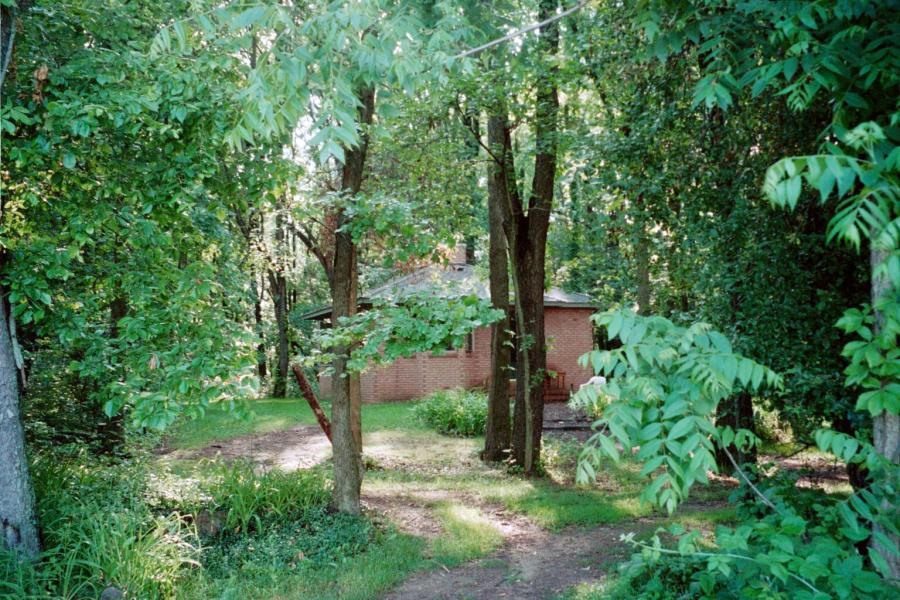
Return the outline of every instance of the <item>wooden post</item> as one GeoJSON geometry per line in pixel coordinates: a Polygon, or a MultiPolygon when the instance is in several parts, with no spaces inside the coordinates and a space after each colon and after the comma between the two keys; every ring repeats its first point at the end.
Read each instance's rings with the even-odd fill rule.
{"type": "Polygon", "coordinates": [[[312,388],[306,378],[301,367],[296,364],[292,364],[291,367],[304,398],[307,400],[323,431],[330,442],[332,441],[330,422],[321,407],[312,388]]]}

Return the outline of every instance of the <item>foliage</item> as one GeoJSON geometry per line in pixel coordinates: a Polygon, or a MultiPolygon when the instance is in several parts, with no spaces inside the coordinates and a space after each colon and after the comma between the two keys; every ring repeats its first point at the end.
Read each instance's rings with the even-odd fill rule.
{"type": "MultiPolygon", "coordinates": [[[[320,334],[318,344],[324,351],[350,347],[349,368],[361,372],[371,365],[387,364],[401,357],[407,358],[419,352],[443,352],[450,346],[457,349],[465,343],[465,337],[478,327],[484,327],[501,318],[504,312],[491,307],[490,301],[473,295],[447,295],[431,292],[413,292],[400,298],[374,300],[372,308],[340,321],[337,326],[320,334]]],[[[328,363],[334,354],[327,354],[313,358],[320,363],[328,363]]]]}
{"type": "MultiPolygon", "coordinates": [[[[703,549],[699,531],[687,533],[679,526],[667,531],[678,538],[677,550],[664,548],[658,535],[647,543],[625,538],[642,549],[642,561],[657,561],[663,554],[704,559],[706,565],[691,576],[690,594],[712,596],[720,587],[742,597],[767,597],[774,592],[800,598],[837,597],[879,597],[890,585],[864,566],[866,557],[882,574],[888,570],[884,557],[873,547],[864,558],[856,546],[874,535],[889,553],[898,549],[875,525],[897,532],[890,508],[883,500],[896,494],[891,476],[883,477],[883,472],[897,469],[868,445],[831,429],[816,433],[819,447],[846,462],[863,463],[872,475],[870,487],[857,491],[846,500],[823,497],[811,504],[790,485],[753,481],[738,468],[741,481],[755,494],[738,527],[718,527],[714,548],[703,549]]],[[[718,402],[743,385],[752,390],[782,384],[779,376],[767,368],[733,353],[730,342],[705,324],[681,328],[660,317],[641,318],[627,312],[608,311],[595,317],[623,346],[615,351],[595,351],[582,357],[596,372],[615,377],[607,386],[611,401],[599,423],[607,426],[626,452],[639,445],[636,458],[643,463],[642,475],[654,477],[641,494],[642,500],[665,506],[671,513],[696,481],[707,482],[707,472],[717,470],[711,452],[713,443],[742,445],[755,441],[749,431],[715,427],[711,420],[718,402]]],[[[581,457],[579,479],[588,480],[596,473],[591,461],[600,455],[618,458],[620,452],[603,430],[593,437],[581,457]]]]}
{"type": "Polygon", "coordinates": [[[480,390],[467,390],[460,388],[449,390],[443,390],[435,392],[414,407],[413,414],[416,419],[423,424],[443,434],[467,437],[479,436],[484,434],[487,415],[487,398],[484,392],[480,390]]]}
{"type": "MultiPolygon", "coordinates": [[[[579,465],[579,481],[589,481],[596,475],[595,462],[600,455],[619,460],[618,441],[627,452],[640,445],[636,458],[644,463],[643,475],[657,474],[641,496],[643,500],[667,509],[670,514],[684,499],[695,482],[707,483],[707,471],[715,472],[714,441],[743,443],[747,432],[726,430],[717,434],[713,419],[718,403],[741,389],[756,390],[765,385],[776,387],[782,385],[780,376],[762,365],[735,353],[727,338],[704,323],[681,328],[662,317],[638,317],[629,311],[609,311],[592,317],[596,324],[607,328],[610,338],[620,340],[623,346],[614,350],[594,351],[581,357],[580,362],[611,379],[602,389],[609,401],[598,424],[604,429],[591,437],[579,465]],[[607,427],[613,437],[606,436],[607,427]]],[[[596,396],[596,389],[585,388],[588,395],[596,396]]]]}

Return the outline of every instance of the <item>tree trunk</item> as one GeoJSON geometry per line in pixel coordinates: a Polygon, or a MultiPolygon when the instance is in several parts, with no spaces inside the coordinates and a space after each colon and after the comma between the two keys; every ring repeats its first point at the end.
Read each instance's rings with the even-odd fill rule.
{"type": "Polygon", "coordinates": [[[255,330],[259,340],[257,347],[257,368],[258,376],[262,379],[267,378],[267,365],[262,312],[262,299],[258,288],[259,284],[255,271],[253,275],[252,292],[254,296],[254,312],[255,330]]]}
{"type": "Polygon", "coordinates": [[[272,396],[284,399],[287,395],[287,381],[289,365],[289,357],[287,311],[287,283],[284,274],[270,272],[269,276],[277,329],[277,342],[276,349],[277,361],[272,396]]]}
{"type": "MultiPolygon", "coordinates": [[[[873,418],[873,445],[876,451],[895,466],[900,462],[900,416],[886,410],[873,418]]],[[[874,234],[871,241],[870,259],[871,267],[871,298],[875,311],[875,332],[876,336],[884,328],[884,316],[878,309],[879,300],[891,297],[896,294],[888,277],[878,273],[878,267],[886,261],[890,254],[889,250],[878,245],[874,234]]],[[[891,578],[900,579],[900,558],[888,548],[883,547],[873,536],[872,547],[887,561],[891,578]]],[[[884,528],[876,524],[873,528],[888,537],[893,543],[895,548],[900,547],[900,537],[892,534],[884,528]]],[[[893,515],[897,507],[891,499],[887,498],[883,501],[882,508],[885,514],[893,515]]],[[[896,468],[887,475],[896,478],[896,468]]],[[[886,482],[896,489],[897,481],[886,482]]]]}
{"type": "Polygon", "coordinates": [[[519,336],[517,348],[518,352],[516,394],[513,436],[513,454],[516,463],[524,467],[526,474],[532,474],[540,458],[543,420],[543,382],[546,376],[546,349],[544,331],[544,278],[545,274],[544,245],[521,244],[527,247],[522,249],[514,264],[516,285],[518,331],[525,332],[519,336]]]}
{"type": "Polygon", "coordinates": [[[635,248],[635,254],[637,274],[637,302],[639,315],[646,316],[650,314],[651,290],[649,272],[649,241],[643,227],[641,227],[635,248]]]}
{"type": "MultiPolygon", "coordinates": [[[[508,316],[491,326],[491,370],[488,393],[488,409],[485,434],[485,444],[482,458],[486,461],[497,461],[503,459],[510,445],[509,368],[510,353],[508,332],[510,325],[508,316]]],[[[506,240],[503,229],[503,206],[506,183],[502,167],[494,161],[489,161],[487,178],[489,227],[489,281],[491,301],[494,308],[502,309],[507,316],[509,311],[509,279],[506,240]]],[[[502,153],[503,143],[502,121],[493,115],[488,122],[488,147],[502,153]]]]}
{"type": "MultiPolygon", "coordinates": [[[[104,436],[103,445],[104,451],[111,453],[121,448],[125,441],[125,428],[126,430],[124,406],[108,420],[108,433],[104,436]]],[[[110,314],[109,337],[111,342],[115,344],[120,336],[119,321],[127,316],[129,312],[128,300],[123,291],[119,290],[109,305],[110,314]]],[[[120,376],[124,379],[126,375],[123,368],[120,376]]]]}
{"type": "Polygon", "coordinates": [[[275,224],[276,265],[272,265],[269,272],[270,290],[273,302],[277,329],[276,360],[276,369],[273,387],[273,396],[279,398],[285,398],[287,394],[287,386],[289,374],[289,363],[288,300],[288,289],[286,275],[287,262],[286,257],[288,250],[285,241],[285,228],[284,209],[279,206],[279,211],[276,215],[275,224]]]}
{"type": "MultiPolygon", "coordinates": [[[[335,508],[342,512],[356,514],[360,512],[360,492],[363,470],[361,456],[361,402],[358,376],[348,372],[347,363],[350,347],[337,347],[333,366],[332,434],[333,438],[334,491],[333,500],[335,508]]],[[[342,230],[348,216],[342,210],[337,212],[337,230],[335,236],[332,306],[332,323],[337,324],[340,318],[353,316],[357,309],[358,280],[356,248],[350,233],[342,230]]],[[[365,87],[357,91],[361,105],[359,109],[359,121],[363,129],[359,145],[353,148],[345,148],[345,162],[343,166],[341,186],[344,193],[352,197],[359,192],[362,183],[368,140],[366,128],[372,121],[374,106],[374,88],[365,87]]]]}
{"type": "Polygon", "coordinates": [[[18,552],[24,558],[34,558],[40,549],[34,505],[34,496],[29,474],[19,403],[17,372],[11,338],[8,327],[6,291],[2,290],[0,294],[0,542],[4,548],[18,552]]]}
{"type": "MultiPolygon", "coordinates": [[[[752,398],[750,392],[741,392],[720,402],[716,414],[716,426],[730,426],[735,432],[739,429],[747,429],[755,434],[755,425],[752,398]]],[[[757,453],[755,447],[745,452],[740,450],[735,445],[731,445],[726,448],[739,465],[757,463],[757,453]]],[[[716,461],[720,471],[725,472],[731,472],[733,468],[732,464],[724,450],[716,447],[716,461]]]]}

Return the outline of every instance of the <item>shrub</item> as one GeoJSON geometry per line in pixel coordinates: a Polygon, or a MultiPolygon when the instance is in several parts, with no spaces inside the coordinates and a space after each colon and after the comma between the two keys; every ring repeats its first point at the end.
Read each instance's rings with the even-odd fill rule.
{"type": "Polygon", "coordinates": [[[222,513],[224,527],[230,529],[264,531],[270,523],[301,518],[309,509],[325,507],[330,499],[330,485],[324,472],[318,469],[297,471],[288,473],[279,470],[257,473],[250,463],[238,461],[222,468],[220,476],[213,479],[205,491],[210,500],[208,510],[222,513]]]}
{"type": "Polygon", "coordinates": [[[460,388],[449,390],[442,390],[434,393],[414,407],[414,416],[418,421],[442,434],[466,437],[472,437],[484,434],[487,415],[487,396],[482,390],[467,390],[460,388]]]}

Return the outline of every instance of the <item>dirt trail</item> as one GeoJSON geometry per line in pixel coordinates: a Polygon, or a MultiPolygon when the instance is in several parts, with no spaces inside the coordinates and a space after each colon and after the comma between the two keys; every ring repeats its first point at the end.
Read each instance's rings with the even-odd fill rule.
{"type": "Polygon", "coordinates": [[[190,449],[168,450],[164,452],[169,458],[178,459],[216,458],[228,461],[243,459],[267,467],[278,467],[287,471],[311,467],[323,462],[331,457],[331,444],[318,426],[310,425],[299,425],[287,430],[275,431],[263,434],[248,434],[220,441],[199,449],[190,449]]]}
{"type": "Polygon", "coordinates": [[[648,528],[648,524],[636,522],[624,527],[606,526],[587,528],[569,528],[555,533],[536,529],[531,534],[517,536],[513,544],[508,541],[502,549],[484,558],[469,562],[452,569],[433,570],[415,575],[387,596],[386,600],[449,600],[507,598],[521,600],[542,600],[555,597],[575,585],[600,579],[613,565],[627,558],[631,552],[630,548],[618,540],[621,533],[648,528]]]}

